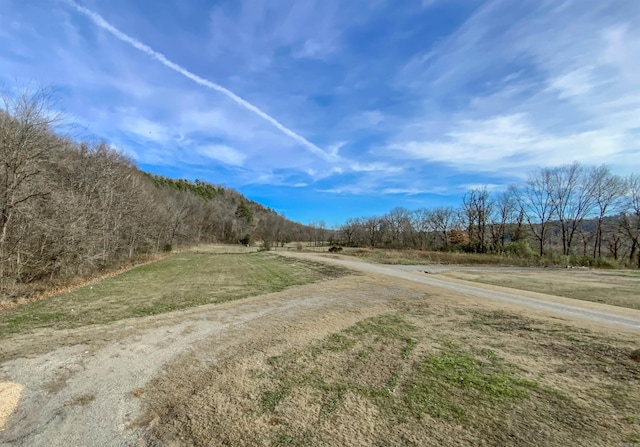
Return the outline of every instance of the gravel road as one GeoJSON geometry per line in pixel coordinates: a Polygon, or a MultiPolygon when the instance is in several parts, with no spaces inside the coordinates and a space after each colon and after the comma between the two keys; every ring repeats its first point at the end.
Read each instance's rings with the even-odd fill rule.
{"type": "Polygon", "coordinates": [[[608,325],[623,329],[628,329],[640,331],[640,311],[594,303],[510,289],[500,290],[500,287],[481,285],[465,281],[439,277],[433,277],[444,268],[439,266],[417,265],[411,266],[374,264],[357,260],[344,256],[319,254],[315,253],[280,252],[281,255],[305,258],[310,260],[326,262],[363,272],[389,276],[410,281],[453,291],[472,297],[500,301],[524,306],[560,316],[580,319],[608,325]]]}

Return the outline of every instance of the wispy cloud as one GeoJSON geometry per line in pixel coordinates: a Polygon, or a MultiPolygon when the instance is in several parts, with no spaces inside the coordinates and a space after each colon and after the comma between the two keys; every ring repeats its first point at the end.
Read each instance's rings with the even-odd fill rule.
{"type": "Polygon", "coordinates": [[[210,159],[217,160],[230,165],[238,166],[242,166],[247,157],[238,151],[226,145],[212,145],[210,146],[198,146],[196,149],[197,153],[210,159]]]}
{"type": "Polygon", "coordinates": [[[201,77],[191,72],[185,68],[169,60],[165,56],[139,41],[122,32],[107,21],[99,14],[78,4],[72,0],[64,0],[65,3],[70,5],[93,21],[96,25],[112,34],[117,38],[131,45],[164,65],[198,84],[219,92],[223,94],[241,106],[254,113],[267,121],[288,136],[292,138],[314,154],[326,160],[330,160],[333,158],[320,148],[292,130],[282,124],[277,120],[254,105],[250,103],[224,87],[201,77]]]}

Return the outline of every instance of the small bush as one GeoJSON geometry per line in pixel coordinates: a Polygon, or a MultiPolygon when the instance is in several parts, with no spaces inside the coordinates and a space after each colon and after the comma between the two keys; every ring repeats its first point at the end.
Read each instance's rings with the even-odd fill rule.
{"type": "Polygon", "coordinates": [[[329,252],[340,252],[344,249],[341,247],[337,246],[333,246],[328,249],[329,252]]]}
{"type": "Polygon", "coordinates": [[[165,244],[163,248],[163,251],[166,252],[171,252],[172,250],[172,245],[170,244],[165,244]]]}
{"type": "Polygon", "coordinates": [[[535,256],[536,254],[527,241],[518,241],[516,242],[512,242],[508,244],[505,248],[505,252],[512,255],[519,257],[527,258],[535,256]]]}

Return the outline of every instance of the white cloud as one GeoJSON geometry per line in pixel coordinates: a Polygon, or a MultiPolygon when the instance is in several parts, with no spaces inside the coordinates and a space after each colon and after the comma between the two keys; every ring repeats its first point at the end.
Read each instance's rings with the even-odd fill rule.
{"type": "Polygon", "coordinates": [[[341,125],[344,129],[345,132],[351,132],[359,130],[369,130],[376,127],[386,119],[384,115],[380,110],[377,109],[373,110],[365,110],[351,115],[342,120],[341,125]]]}
{"type": "Polygon", "coordinates": [[[336,44],[332,41],[328,40],[308,39],[292,51],[292,56],[298,58],[324,59],[325,58],[335,51],[336,44]]]}
{"type": "Polygon", "coordinates": [[[195,150],[199,154],[207,158],[219,161],[229,165],[238,166],[242,166],[246,160],[246,156],[238,151],[226,145],[210,145],[208,146],[197,146],[195,150]]]}
{"type": "Polygon", "coordinates": [[[291,0],[275,2],[265,2],[261,0],[245,0],[234,8],[215,7],[210,14],[210,25],[211,35],[210,50],[214,55],[228,57],[232,60],[251,70],[262,71],[269,69],[281,53],[285,50],[295,58],[325,58],[334,52],[339,46],[340,31],[337,26],[348,5],[318,0],[309,0],[302,2],[291,0]]]}
{"type": "Polygon", "coordinates": [[[400,195],[412,195],[423,194],[431,191],[414,188],[385,188],[381,190],[381,194],[400,195]]]}
{"type": "Polygon", "coordinates": [[[595,86],[590,74],[592,68],[588,67],[582,67],[580,68],[563,74],[549,81],[550,88],[558,91],[561,99],[585,95],[591,92],[595,86]]]}
{"type": "Polygon", "coordinates": [[[491,118],[486,120],[464,121],[454,123],[450,132],[446,136],[435,141],[423,140],[413,140],[391,146],[390,149],[405,153],[416,159],[442,163],[462,170],[488,173],[523,174],[536,167],[557,165],[574,161],[579,161],[589,164],[599,164],[605,162],[612,164],[625,163],[617,157],[631,144],[635,144],[630,136],[603,130],[578,132],[565,135],[558,135],[542,132],[529,124],[524,115],[510,115],[491,118]]]}
{"type": "Polygon", "coordinates": [[[401,166],[396,166],[383,162],[367,162],[369,163],[352,162],[349,166],[350,170],[354,172],[372,172],[376,171],[388,173],[395,173],[400,172],[403,170],[401,166]]]}
{"type": "Polygon", "coordinates": [[[538,4],[523,3],[517,16],[513,14],[512,2],[501,0],[488,1],[453,34],[437,46],[417,55],[401,69],[398,84],[424,103],[424,107],[391,138],[388,145],[393,157],[442,163],[465,172],[499,174],[509,171],[525,172],[535,167],[569,163],[575,160],[595,164],[606,163],[622,173],[640,169],[640,158],[629,159],[629,152],[640,153],[640,76],[640,10],[629,3],[586,2],[568,1],[561,5],[548,1],[538,4]],[[459,100],[454,109],[449,102],[449,97],[464,98],[467,94],[468,101],[459,100]]]}
{"type": "Polygon", "coordinates": [[[157,122],[155,122],[144,117],[139,114],[134,110],[119,109],[117,112],[122,118],[120,121],[120,129],[125,132],[138,138],[145,141],[149,141],[162,144],[166,144],[170,142],[174,139],[168,131],[167,127],[157,122]]]}

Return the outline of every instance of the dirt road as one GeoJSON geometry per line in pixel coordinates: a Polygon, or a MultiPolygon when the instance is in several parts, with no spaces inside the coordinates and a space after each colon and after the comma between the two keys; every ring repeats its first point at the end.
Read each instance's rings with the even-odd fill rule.
{"type": "Polygon", "coordinates": [[[486,285],[448,278],[438,277],[437,273],[442,270],[440,267],[415,265],[413,266],[373,264],[356,260],[345,256],[327,255],[313,253],[279,252],[283,255],[303,258],[331,263],[363,272],[389,276],[452,291],[473,297],[499,301],[528,307],[560,316],[581,319],[609,325],[620,328],[636,330],[640,331],[640,311],[632,309],[624,309],[596,303],[591,303],[559,297],[486,285]]]}
{"type": "Polygon", "coordinates": [[[213,345],[217,357],[242,342],[275,344],[288,333],[293,337],[287,343],[300,336],[305,340],[318,338],[352,324],[360,319],[389,310],[383,304],[398,291],[392,287],[385,290],[380,287],[367,287],[368,292],[362,291],[347,278],[329,282],[291,288],[285,291],[217,305],[209,305],[152,317],[125,320],[108,325],[97,325],[73,330],[55,331],[38,331],[4,340],[0,348],[0,359],[18,357],[0,364],[0,382],[20,384],[24,388],[19,406],[0,435],[0,446],[115,446],[150,445],[135,420],[141,413],[147,383],[164,372],[163,367],[182,355],[197,354],[203,344],[213,345]]]}
{"type": "MultiPolygon", "coordinates": [[[[0,435],[0,446],[147,446],[158,445],[149,435],[149,421],[140,421],[147,401],[153,394],[152,381],[171,373],[167,366],[173,364],[174,370],[201,362],[215,365],[221,359],[242,355],[242,346],[272,355],[296,345],[319,339],[348,327],[363,319],[388,312],[402,300],[439,309],[445,315],[451,314],[453,306],[459,309],[495,309],[522,312],[523,306],[529,307],[528,315],[549,319],[549,315],[560,316],[570,324],[576,319],[607,325],[625,332],[640,330],[640,312],[587,303],[575,303],[571,300],[491,287],[481,287],[460,281],[445,281],[431,276],[422,269],[369,264],[342,257],[330,257],[312,254],[287,253],[296,256],[338,264],[368,274],[290,288],[284,291],[217,305],[209,305],[157,316],[125,320],[107,325],[97,325],[66,331],[38,331],[6,338],[0,346],[0,382],[16,383],[23,387],[20,403],[0,435]]],[[[183,445],[179,439],[161,445],[183,445]]]]}

